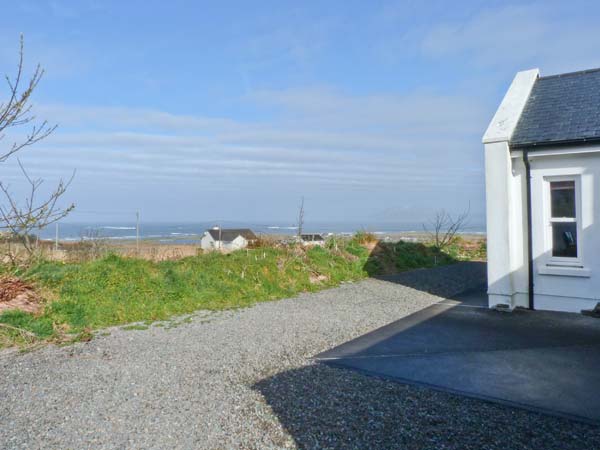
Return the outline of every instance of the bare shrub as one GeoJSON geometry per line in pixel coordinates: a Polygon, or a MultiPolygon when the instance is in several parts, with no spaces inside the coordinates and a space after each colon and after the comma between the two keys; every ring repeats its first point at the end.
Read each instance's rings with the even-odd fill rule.
{"type": "Polygon", "coordinates": [[[74,262],[83,262],[101,258],[107,255],[111,250],[107,239],[102,236],[99,230],[95,229],[86,229],[80,236],[80,240],[74,243],[61,245],[61,246],[65,251],[67,260],[74,262]]]}
{"type": "Polygon", "coordinates": [[[467,222],[469,215],[469,208],[466,211],[454,217],[444,210],[438,211],[435,216],[430,222],[430,226],[423,225],[423,229],[428,235],[435,249],[441,252],[454,242],[457,234],[463,229],[467,222]]]}

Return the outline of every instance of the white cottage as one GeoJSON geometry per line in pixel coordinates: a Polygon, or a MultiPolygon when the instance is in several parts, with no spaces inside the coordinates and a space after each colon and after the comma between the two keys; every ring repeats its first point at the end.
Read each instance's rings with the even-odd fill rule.
{"type": "Polygon", "coordinates": [[[256,235],[249,229],[222,229],[218,227],[213,228],[205,231],[201,239],[201,248],[206,251],[218,250],[223,251],[232,251],[244,248],[257,239],[256,235]]]}
{"type": "Polygon", "coordinates": [[[300,238],[300,242],[301,242],[303,246],[311,247],[312,246],[323,246],[325,245],[325,241],[322,235],[320,234],[312,233],[310,234],[301,234],[300,238]]]}
{"type": "Polygon", "coordinates": [[[488,298],[490,307],[496,306],[577,312],[594,308],[600,299],[600,69],[543,77],[535,70],[518,72],[484,135],[487,209],[488,261],[488,298]]]}

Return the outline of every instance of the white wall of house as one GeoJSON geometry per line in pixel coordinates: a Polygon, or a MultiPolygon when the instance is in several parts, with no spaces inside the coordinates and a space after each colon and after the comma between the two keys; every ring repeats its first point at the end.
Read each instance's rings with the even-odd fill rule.
{"type": "Polygon", "coordinates": [[[217,244],[216,242],[208,232],[204,232],[204,233],[201,239],[200,244],[201,248],[205,251],[211,251],[217,249],[217,244]]]}
{"type": "Polygon", "coordinates": [[[534,265],[535,305],[536,309],[543,309],[579,312],[583,309],[592,309],[600,300],[600,230],[598,213],[600,209],[600,197],[595,194],[597,182],[600,178],[600,148],[585,147],[586,153],[573,153],[579,150],[574,148],[553,149],[546,152],[530,153],[532,198],[532,236],[534,265]],[[566,264],[561,260],[557,265],[556,258],[552,258],[552,236],[550,224],[550,195],[549,182],[559,180],[575,180],[577,224],[577,250],[578,256],[575,261],[566,264]]]}
{"type": "Polygon", "coordinates": [[[486,213],[488,248],[488,291],[489,305],[505,304],[512,308],[516,306],[528,306],[527,248],[525,191],[526,189],[523,163],[512,158],[509,146],[509,141],[539,73],[538,69],[534,69],[517,74],[488,128],[483,139],[485,147],[486,195],[486,213]]]}
{"type": "MultiPolygon", "coordinates": [[[[532,240],[534,267],[534,304],[536,309],[579,312],[583,309],[592,309],[600,300],[600,252],[594,250],[600,248],[600,195],[595,195],[594,188],[600,178],[600,147],[585,147],[585,153],[580,153],[582,148],[566,148],[562,147],[544,151],[538,150],[529,154],[531,173],[532,205],[532,240]],[[549,195],[549,181],[574,179],[577,193],[578,259],[572,263],[556,262],[551,255],[552,245],[551,229],[549,225],[550,208],[549,195]]],[[[514,307],[528,307],[527,235],[525,169],[521,152],[512,152],[510,164],[511,168],[506,190],[512,206],[508,208],[508,220],[499,220],[500,209],[498,205],[499,193],[490,188],[488,196],[489,214],[488,219],[497,221],[488,225],[488,244],[493,255],[489,255],[489,306],[501,303],[514,307]],[[498,231],[498,226],[507,227],[498,231]]]]}
{"type": "MultiPolygon", "coordinates": [[[[600,146],[539,148],[529,152],[531,173],[532,233],[532,254],[534,262],[534,309],[576,312],[594,307],[600,300],[600,194],[594,195],[600,179],[600,146]],[[575,180],[577,218],[578,258],[560,262],[552,254],[552,239],[550,223],[550,182],[558,180],[575,180]]],[[[536,70],[518,73],[484,136],[486,173],[486,203],[488,247],[488,291],[489,305],[505,304],[512,308],[528,306],[527,200],[525,170],[522,151],[510,151],[509,140],[538,74],[536,70]]]]}
{"type": "Polygon", "coordinates": [[[209,232],[205,232],[202,238],[201,237],[200,245],[203,250],[208,251],[220,250],[226,252],[234,251],[248,247],[248,242],[242,235],[238,236],[232,241],[218,241],[213,238],[209,232]]]}
{"type": "Polygon", "coordinates": [[[237,236],[233,241],[226,243],[224,243],[224,247],[226,251],[232,251],[242,249],[247,247],[248,245],[248,241],[242,236],[237,236]]]}

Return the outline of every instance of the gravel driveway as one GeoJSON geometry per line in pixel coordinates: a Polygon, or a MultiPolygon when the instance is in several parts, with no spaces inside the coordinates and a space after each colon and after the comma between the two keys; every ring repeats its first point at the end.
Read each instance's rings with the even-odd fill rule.
{"type": "Polygon", "coordinates": [[[109,329],[89,343],[59,348],[49,347],[23,354],[12,351],[0,352],[0,448],[185,448],[472,448],[525,449],[600,448],[599,428],[415,387],[405,386],[339,369],[313,364],[309,357],[441,300],[426,291],[449,295],[483,281],[484,264],[467,263],[430,270],[404,274],[393,281],[369,280],[286,300],[261,304],[249,309],[215,313],[199,312],[189,318],[141,330],[109,329]]]}

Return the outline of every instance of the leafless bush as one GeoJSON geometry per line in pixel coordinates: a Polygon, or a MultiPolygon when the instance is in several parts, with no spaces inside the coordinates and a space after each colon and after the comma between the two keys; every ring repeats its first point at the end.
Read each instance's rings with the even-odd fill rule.
{"type": "Polygon", "coordinates": [[[64,251],[66,259],[73,262],[83,262],[101,258],[107,255],[111,250],[107,239],[103,237],[98,229],[86,229],[80,236],[80,241],[61,246],[64,251]]]}
{"type": "Polygon", "coordinates": [[[100,258],[106,255],[110,250],[109,244],[107,239],[101,235],[100,230],[91,228],[86,230],[81,239],[84,249],[86,246],[89,250],[88,253],[91,259],[95,259],[100,258]]]}
{"type": "Polygon", "coordinates": [[[462,230],[466,224],[469,216],[469,208],[466,211],[454,217],[444,210],[438,211],[430,222],[430,226],[423,224],[423,229],[429,236],[434,246],[438,251],[442,251],[448,247],[455,240],[456,234],[462,230]]]}

